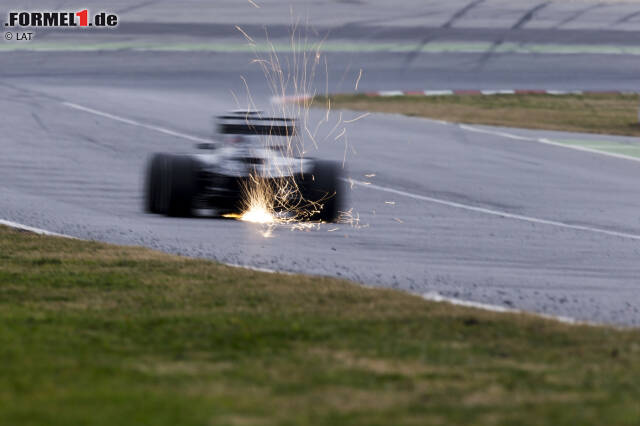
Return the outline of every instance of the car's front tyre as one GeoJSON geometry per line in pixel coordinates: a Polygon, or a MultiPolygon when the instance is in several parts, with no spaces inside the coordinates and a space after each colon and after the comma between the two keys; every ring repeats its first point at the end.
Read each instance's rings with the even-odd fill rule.
{"type": "Polygon", "coordinates": [[[196,194],[196,183],[197,161],[191,157],[182,155],[154,154],[149,161],[147,169],[145,193],[145,208],[147,212],[162,214],[177,217],[188,217],[192,215],[192,208],[193,200],[196,194]]]}
{"type": "Polygon", "coordinates": [[[144,208],[147,213],[162,213],[160,204],[161,192],[162,189],[161,174],[164,167],[163,164],[167,155],[156,153],[148,160],[145,176],[144,201],[144,208]]]}

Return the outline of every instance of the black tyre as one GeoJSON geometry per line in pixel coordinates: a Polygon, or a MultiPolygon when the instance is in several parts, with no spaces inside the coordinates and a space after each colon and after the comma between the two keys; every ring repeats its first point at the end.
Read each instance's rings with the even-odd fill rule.
{"type": "Polygon", "coordinates": [[[147,213],[161,213],[159,202],[161,192],[162,192],[161,183],[161,176],[165,154],[154,154],[149,160],[147,164],[145,178],[144,208],[147,213]]]}
{"type": "Polygon", "coordinates": [[[341,179],[342,173],[342,168],[339,163],[325,160],[316,160],[313,171],[311,176],[305,176],[303,182],[303,198],[315,206],[314,212],[310,215],[309,220],[314,221],[334,222],[338,220],[343,203],[344,191],[344,185],[341,179]]]}
{"type": "Polygon", "coordinates": [[[148,163],[145,180],[145,194],[144,207],[147,212],[179,217],[186,217],[191,216],[193,199],[196,193],[196,179],[197,163],[193,158],[186,156],[163,154],[152,155],[148,163]]]}
{"type": "Polygon", "coordinates": [[[192,215],[192,207],[194,198],[196,194],[196,183],[197,161],[188,156],[172,155],[167,158],[166,164],[164,192],[163,200],[167,215],[177,217],[188,217],[192,215]]]}

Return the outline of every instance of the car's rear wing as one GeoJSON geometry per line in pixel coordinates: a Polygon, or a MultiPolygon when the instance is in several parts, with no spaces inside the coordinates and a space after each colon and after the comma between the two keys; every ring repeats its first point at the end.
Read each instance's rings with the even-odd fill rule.
{"type": "Polygon", "coordinates": [[[222,134],[238,134],[255,135],[278,136],[293,136],[297,134],[297,129],[296,120],[292,118],[276,117],[263,117],[259,111],[235,111],[229,114],[217,117],[218,121],[218,131],[222,134]]]}

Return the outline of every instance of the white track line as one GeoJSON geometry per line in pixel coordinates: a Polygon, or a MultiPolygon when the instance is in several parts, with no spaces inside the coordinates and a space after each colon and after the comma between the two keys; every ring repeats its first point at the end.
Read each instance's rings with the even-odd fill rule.
{"type": "MultiPolygon", "coordinates": [[[[518,314],[532,314],[518,309],[509,308],[502,306],[470,301],[443,296],[437,292],[428,292],[421,295],[422,298],[429,301],[443,303],[449,303],[453,305],[479,309],[492,312],[518,314]]],[[[595,325],[597,324],[584,321],[580,321],[570,317],[552,315],[540,313],[533,313],[533,315],[541,318],[553,320],[572,325],[595,325]]]]}
{"type": "Polygon", "coordinates": [[[255,267],[248,265],[239,264],[233,263],[219,262],[227,266],[235,268],[246,269],[254,271],[259,272],[274,274],[294,275],[294,273],[286,271],[281,271],[273,269],[266,268],[260,267],[255,267]]]}
{"type": "Polygon", "coordinates": [[[614,231],[598,228],[580,225],[569,224],[567,223],[521,215],[464,204],[422,195],[415,194],[387,187],[377,185],[367,182],[350,179],[343,179],[347,182],[362,187],[395,194],[418,200],[424,201],[456,208],[490,215],[533,223],[546,225],[575,230],[584,231],[635,240],[640,240],[640,235],[614,231]]]}
{"type": "Polygon", "coordinates": [[[558,142],[545,138],[535,138],[522,136],[495,130],[483,129],[472,126],[460,124],[458,127],[464,130],[473,132],[493,135],[518,140],[533,142],[580,151],[621,159],[640,162],[640,157],[636,157],[594,149],[577,145],[571,145],[558,142]]]}
{"type": "MultiPolygon", "coordinates": [[[[542,219],[495,210],[488,209],[407,192],[377,185],[366,182],[349,179],[344,180],[350,183],[368,188],[442,205],[495,216],[517,220],[569,229],[589,232],[636,240],[640,240],[640,235],[633,234],[580,225],[576,225],[550,220],[542,219]]],[[[173,136],[199,142],[210,142],[204,139],[152,125],[147,124],[68,102],[62,102],[63,105],[82,111],[128,124],[156,131],[173,136]]],[[[471,127],[466,125],[458,125],[461,129],[475,132],[493,134],[499,136],[520,140],[535,141],[540,141],[533,139],[498,131],[493,131],[471,127]]],[[[583,148],[585,150],[599,154],[640,161],[640,159],[617,154],[611,154],[583,148]]],[[[573,148],[550,141],[552,145],[557,145],[562,147],[573,148]]]]}
{"type": "Polygon", "coordinates": [[[66,102],[62,102],[62,104],[68,107],[117,121],[131,125],[140,127],[159,132],[165,134],[189,140],[199,142],[210,143],[211,140],[198,137],[186,134],[161,127],[144,123],[130,119],[82,106],[74,103],[66,102]]]}
{"type": "Polygon", "coordinates": [[[42,235],[60,237],[72,239],[77,239],[71,236],[57,233],[34,227],[10,221],[0,219],[0,225],[4,225],[16,229],[26,231],[37,234],[42,235]]]}
{"type": "MultiPolygon", "coordinates": [[[[30,232],[38,235],[60,237],[69,239],[80,240],[79,238],[46,230],[41,228],[34,227],[11,221],[0,219],[0,224],[15,229],[30,232]]],[[[236,263],[217,262],[226,266],[266,273],[277,273],[291,275],[293,274],[291,272],[281,271],[277,271],[277,270],[259,267],[255,267],[248,265],[234,264],[236,263]]]]}

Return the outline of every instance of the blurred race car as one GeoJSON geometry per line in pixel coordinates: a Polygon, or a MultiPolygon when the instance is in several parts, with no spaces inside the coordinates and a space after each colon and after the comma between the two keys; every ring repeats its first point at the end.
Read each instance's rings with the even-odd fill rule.
{"type": "Polygon", "coordinates": [[[295,214],[304,220],[334,222],[338,219],[344,195],[341,164],[335,162],[296,156],[290,142],[298,131],[296,121],[290,118],[262,117],[258,111],[235,111],[219,118],[218,131],[222,137],[222,142],[201,143],[197,146],[202,152],[195,154],[177,154],[157,153],[152,155],[147,166],[145,184],[145,207],[147,212],[187,218],[197,211],[212,210],[218,215],[241,212],[246,206],[246,190],[257,178],[275,190],[287,188],[285,202],[278,202],[274,209],[285,209],[289,206],[306,209],[303,215],[295,214]]]}

